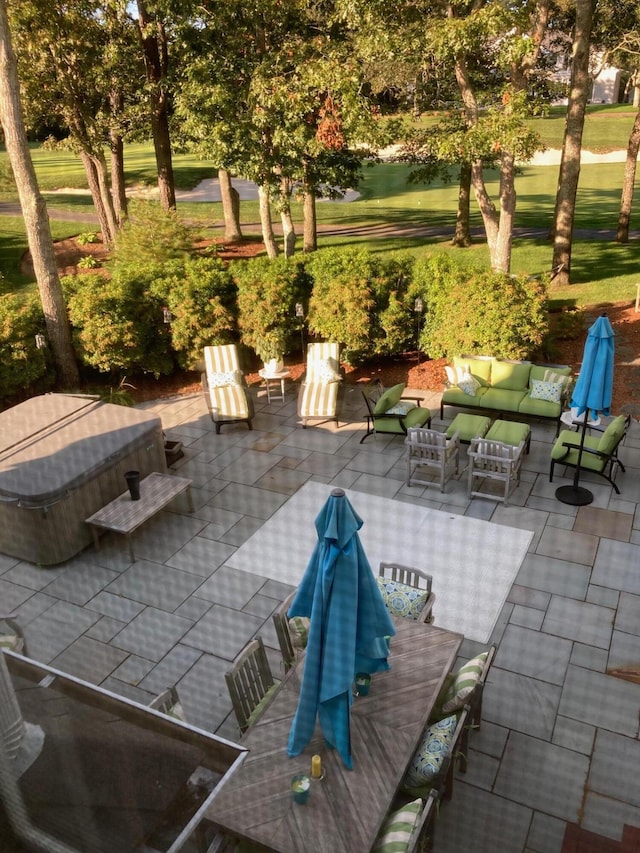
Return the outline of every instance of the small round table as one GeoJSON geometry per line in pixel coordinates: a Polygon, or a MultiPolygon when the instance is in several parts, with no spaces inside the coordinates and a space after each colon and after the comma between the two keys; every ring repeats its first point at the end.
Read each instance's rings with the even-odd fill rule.
{"type": "Polygon", "coordinates": [[[285,380],[291,377],[290,371],[286,369],[274,373],[268,372],[264,367],[258,371],[259,375],[265,382],[267,393],[268,404],[270,404],[272,399],[284,401],[285,397],[285,380]],[[277,383],[280,382],[280,394],[277,394],[277,383]],[[271,383],[276,383],[275,390],[271,390],[271,383]]]}

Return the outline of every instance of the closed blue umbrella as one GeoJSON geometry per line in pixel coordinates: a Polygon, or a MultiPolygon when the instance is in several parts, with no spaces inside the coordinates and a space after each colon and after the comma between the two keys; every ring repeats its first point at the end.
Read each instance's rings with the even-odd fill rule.
{"type": "Polygon", "coordinates": [[[614,332],[608,317],[603,313],[589,328],[585,345],[581,368],[571,400],[570,405],[576,408],[578,417],[584,413],[578,457],[573,486],[563,486],[556,490],[556,497],[562,502],[577,506],[585,505],[592,502],[593,496],[589,490],[579,486],[579,474],[588,419],[590,415],[595,420],[599,414],[609,415],[612,398],[614,362],[614,332]]]}
{"type": "Polygon", "coordinates": [[[358,535],[362,522],[342,489],[334,489],[315,521],[318,540],[289,612],[290,616],[305,616],[311,618],[298,707],[290,730],[288,755],[299,755],[311,739],[318,717],[327,744],[337,749],[345,765],[351,770],[350,711],[352,700],[352,685],[356,672],[372,673],[388,669],[388,646],[385,638],[396,633],[358,535]]]}

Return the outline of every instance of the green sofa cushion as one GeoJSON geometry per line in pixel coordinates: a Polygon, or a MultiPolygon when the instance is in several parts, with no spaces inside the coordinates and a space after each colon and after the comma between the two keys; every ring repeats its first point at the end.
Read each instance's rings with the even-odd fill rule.
{"type": "Polygon", "coordinates": [[[448,403],[459,406],[468,406],[472,407],[481,405],[481,400],[488,388],[484,387],[479,387],[473,397],[463,392],[457,386],[446,389],[443,393],[442,401],[444,404],[448,403]]]}
{"type": "Polygon", "coordinates": [[[624,415],[619,415],[615,420],[610,423],[600,438],[597,449],[601,452],[608,454],[612,453],[621,438],[624,431],[625,421],[624,415]]]}
{"type": "Polygon", "coordinates": [[[461,356],[455,356],[453,360],[455,368],[466,368],[471,375],[474,376],[481,386],[489,386],[491,383],[491,375],[492,365],[496,359],[489,358],[485,359],[477,358],[468,358],[461,356]]]}
{"type": "Polygon", "coordinates": [[[522,399],[526,394],[525,390],[516,391],[510,390],[505,390],[492,387],[488,388],[482,399],[482,407],[507,412],[518,412],[520,403],[522,399]]]}
{"type": "Polygon", "coordinates": [[[491,373],[491,387],[497,389],[512,391],[525,391],[528,385],[531,368],[530,363],[522,364],[514,364],[497,360],[492,364],[491,373]]]}
{"type": "Polygon", "coordinates": [[[518,412],[524,415],[528,415],[536,417],[551,418],[559,418],[562,411],[562,404],[533,398],[528,394],[522,398],[518,408],[518,412]]]}
{"type": "Polygon", "coordinates": [[[398,403],[404,391],[405,386],[402,382],[388,389],[381,395],[374,408],[374,415],[382,415],[398,403]]]}
{"type": "MultiPolygon", "coordinates": [[[[551,456],[553,460],[560,463],[566,462],[571,465],[576,465],[578,460],[580,439],[580,433],[570,430],[563,430],[559,435],[552,450],[551,456]],[[576,449],[571,449],[566,456],[567,449],[563,445],[565,442],[574,445],[576,449]]],[[[580,467],[586,470],[590,470],[598,472],[602,471],[604,464],[603,458],[594,454],[588,453],[583,453],[580,467]]],[[[598,450],[598,446],[601,439],[600,436],[592,436],[586,435],[584,441],[584,446],[592,450],[598,450]]]]}

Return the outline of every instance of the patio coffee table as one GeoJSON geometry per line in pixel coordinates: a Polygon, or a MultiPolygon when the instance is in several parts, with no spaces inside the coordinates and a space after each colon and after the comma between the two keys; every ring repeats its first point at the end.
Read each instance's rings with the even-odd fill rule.
{"type": "Polygon", "coordinates": [[[190,490],[192,479],[157,473],[151,473],[140,482],[140,499],[133,502],[127,490],[87,519],[86,523],[91,525],[95,547],[99,548],[98,528],[127,535],[129,551],[132,562],[136,560],[130,535],[139,527],[166,506],[177,496],[186,491],[190,513],[194,509],[190,490]]]}
{"type": "Polygon", "coordinates": [[[452,437],[457,430],[460,443],[469,444],[473,438],[482,437],[486,434],[489,429],[491,422],[490,418],[484,416],[460,413],[455,416],[453,421],[446,431],[446,435],[448,439],[452,437]]]}

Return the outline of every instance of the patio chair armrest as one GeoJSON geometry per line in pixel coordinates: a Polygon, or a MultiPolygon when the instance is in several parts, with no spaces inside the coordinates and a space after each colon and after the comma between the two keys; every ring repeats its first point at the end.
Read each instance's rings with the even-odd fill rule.
{"type": "Polygon", "coordinates": [[[432,612],[436,599],[436,595],[432,590],[428,595],[424,607],[416,621],[422,623],[432,623],[434,619],[432,612]]]}
{"type": "Polygon", "coordinates": [[[406,396],[404,395],[399,399],[414,402],[418,405],[423,402],[424,398],[423,397],[411,396],[406,396]]]}
{"type": "MultiPolygon", "coordinates": [[[[605,461],[614,454],[604,453],[596,449],[590,448],[586,446],[582,446],[582,452],[596,456],[605,461]]],[[[563,442],[563,447],[567,448],[566,453],[559,459],[555,461],[561,463],[564,458],[569,454],[571,450],[580,450],[580,444],[575,444],[567,442],[563,442]]]]}

